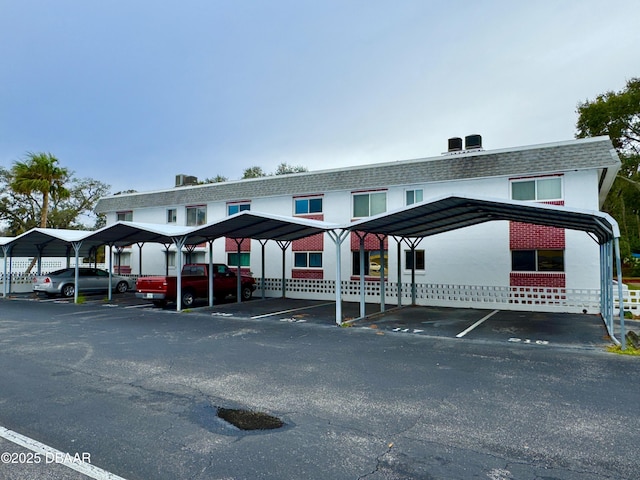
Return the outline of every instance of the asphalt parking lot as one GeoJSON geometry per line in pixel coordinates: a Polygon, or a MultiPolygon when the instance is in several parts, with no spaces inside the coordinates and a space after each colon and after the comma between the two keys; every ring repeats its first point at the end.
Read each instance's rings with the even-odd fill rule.
{"type": "MultiPolygon", "coordinates": [[[[482,310],[396,309],[344,328],[335,327],[332,302],[313,303],[277,299],[199,308],[181,314],[131,301],[124,295],[111,304],[98,296],[81,304],[25,298],[0,301],[0,449],[9,461],[0,466],[0,479],[116,479],[115,474],[127,480],[296,478],[315,479],[554,479],[558,480],[635,479],[640,468],[636,447],[640,441],[640,421],[636,413],[640,389],[634,379],[638,359],[614,355],[583,341],[570,345],[559,341],[565,328],[582,317],[566,317],[566,326],[531,317],[518,331],[501,312],[482,310]],[[273,431],[243,432],[224,423],[215,414],[222,408],[242,408],[277,416],[285,426],[273,431]],[[29,454],[46,447],[74,457],[90,455],[92,470],[81,473],[59,462],[19,463],[29,454]],[[24,447],[3,437],[3,429],[25,436],[41,447],[24,447]]],[[[345,316],[358,311],[358,305],[345,304],[345,316]]]]}
{"type": "MultiPolygon", "coordinates": [[[[517,343],[539,346],[555,346],[569,348],[603,348],[612,344],[600,315],[517,311],[419,306],[406,306],[399,308],[389,304],[382,313],[378,304],[366,304],[366,318],[354,321],[360,314],[360,304],[352,302],[342,302],[342,316],[346,326],[377,329],[381,332],[451,338],[462,340],[517,343]]],[[[206,300],[198,299],[188,313],[262,321],[273,321],[291,323],[311,323],[330,326],[335,325],[335,301],[282,298],[255,298],[248,302],[238,303],[230,296],[225,302],[209,307],[206,300]]],[[[125,294],[114,294],[109,302],[104,295],[86,295],[83,303],[108,306],[112,305],[130,309],[158,309],[147,301],[135,298],[133,291],[125,294]]],[[[31,294],[15,296],[22,299],[48,303],[71,303],[71,299],[56,298],[52,299],[31,294]]],[[[640,321],[627,320],[627,328],[640,332],[640,321]]],[[[175,304],[170,304],[161,310],[172,312],[175,308],[175,304]]]]}

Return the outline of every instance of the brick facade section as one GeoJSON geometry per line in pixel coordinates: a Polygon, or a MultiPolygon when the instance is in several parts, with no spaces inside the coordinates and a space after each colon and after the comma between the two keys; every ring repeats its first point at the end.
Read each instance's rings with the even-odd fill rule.
{"type": "Polygon", "coordinates": [[[553,227],[515,222],[510,222],[510,250],[564,249],[565,247],[565,229],[553,227]]]}
{"type": "Polygon", "coordinates": [[[292,278],[297,279],[314,279],[323,280],[323,270],[296,269],[292,269],[292,278]]]}
{"type": "MultiPolygon", "coordinates": [[[[235,239],[229,238],[225,238],[225,252],[237,252],[237,244],[235,239]]],[[[251,252],[251,239],[242,239],[241,244],[241,252],[251,252]]]]}
{"type": "Polygon", "coordinates": [[[314,252],[318,251],[322,252],[324,249],[324,234],[322,233],[311,235],[311,236],[296,240],[292,241],[292,251],[310,251],[314,252]]]}
{"type": "Polygon", "coordinates": [[[564,273],[536,273],[512,272],[510,275],[510,286],[517,286],[540,287],[564,288],[566,285],[566,277],[564,273]]]}
{"type": "MultiPolygon", "coordinates": [[[[364,247],[365,251],[380,251],[380,243],[379,238],[375,235],[371,234],[367,234],[365,238],[364,247]]],[[[360,239],[355,232],[351,232],[351,251],[359,251],[360,247],[360,239]]],[[[384,241],[384,250],[388,250],[388,237],[385,236],[384,241]]]]}

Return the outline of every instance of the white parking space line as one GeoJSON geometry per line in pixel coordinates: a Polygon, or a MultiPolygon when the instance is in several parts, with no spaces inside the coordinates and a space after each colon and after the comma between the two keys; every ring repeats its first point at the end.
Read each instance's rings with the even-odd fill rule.
{"type": "Polygon", "coordinates": [[[126,306],[123,308],[127,309],[138,308],[148,308],[155,307],[150,303],[145,303],[147,304],[133,305],[126,306]]]}
{"type": "Polygon", "coordinates": [[[41,463],[63,465],[96,480],[126,480],[126,479],[95,466],[90,463],[90,453],[84,452],[79,452],[72,454],[60,451],[30,438],[13,431],[0,426],[0,437],[40,455],[41,459],[41,463]]]}
{"type": "Polygon", "coordinates": [[[277,315],[290,313],[300,311],[311,309],[323,306],[330,305],[334,304],[336,302],[329,302],[321,304],[298,308],[280,311],[251,317],[251,319],[258,319],[277,315]]]}
{"type": "Polygon", "coordinates": [[[480,325],[492,316],[499,312],[499,310],[494,310],[494,311],[485,316],[463,331],[456,335],[456,338],[461,338],[465,336],[465,335],[480,325]]]}

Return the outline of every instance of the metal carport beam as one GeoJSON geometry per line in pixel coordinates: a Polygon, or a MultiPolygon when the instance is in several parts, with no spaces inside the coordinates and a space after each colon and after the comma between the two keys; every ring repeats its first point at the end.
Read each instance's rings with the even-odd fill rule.
{"type": "Polygon", "coordinates": [[[336,300],[336,323],[338,326],[342,325],[342,309],[341,300],[342,302],[341,293],[341,247],[343,242],[349,235],[349,230],[343,229],[338,233],[333,230],[328,230],[327,233],[336,246],[336,286],[335,290],[336,300]]]}

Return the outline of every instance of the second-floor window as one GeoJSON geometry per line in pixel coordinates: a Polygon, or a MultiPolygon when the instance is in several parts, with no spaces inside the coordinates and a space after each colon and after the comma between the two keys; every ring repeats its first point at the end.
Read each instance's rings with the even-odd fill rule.
{"type": "Polygon", "coordinates": [[[562,191],[562,177],[549,177],[547,178],[542,178],[526,180],[514,180],[511,184],[511,196],[512,200],[541,201],[560,200],[563,198],[562,191]]]}
{"type": "Polygon", "coordinates": [[[359,218],[371,216],[386,212],[386,204],[387,196],[386,192],[370,192],[366,193],[361,193],[353,194],[353,218],[359,218]]]}
{"type": "Polygon", "coordinates": [[[247,211],[251,209],[251,204],[249,203],[237,203],[233,204],[228,204],[227,207],[227,212],[228,216],[229,216],[233,215],[242,211],[247,211]]]}
{"type": "Polygon", "coordinates": [[[186,226],[193,226],[204,225],[206,222],[206,206],[202,205],[203,206],[192,206],[186,207],[186,226]]]}
{"type": "Polygon", "coordinates": [[[123,211],[121,212],[117,212],[117,221],[132,221],[133,216],[133,212],[131,211],[123,211]]]}
{"type": "Polygon", "coordinates": [[[415,203],[418,203],[423,201],[423,190],[421,189],[415,189],[411,190],[406,190],[405,193],[405,205],[411,205],[415,203]]]}
{"type": "Polygon", "coordinates": [[[316,198],[298,198],[294,199],[294,215],[300,215],[322,213],[323,209],[323,200],[321,196],[316,198]]]}

